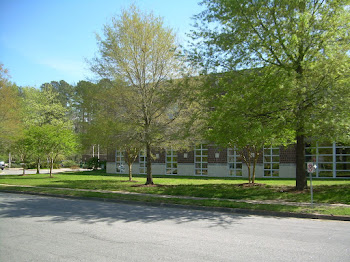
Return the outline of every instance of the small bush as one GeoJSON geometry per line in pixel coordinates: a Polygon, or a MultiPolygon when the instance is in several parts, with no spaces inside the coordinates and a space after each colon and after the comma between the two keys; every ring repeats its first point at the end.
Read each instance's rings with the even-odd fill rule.
{"type": "Polygon", "coordinates": [[[99,168],[100,166],[99,159],[96,157],[92,157],[94,158],[90,158],[87,162],[86,165],[87,163],[87,168],[89,169],[93,169],[95,170],[99,168]]]}
{"type": "Polygon", "coordinates": [[[67,168],[79,167],[78,166],[78,165],[75,161],[71,160],[65,160],[63,161],[62,162],[62,167],[67,168]]]}

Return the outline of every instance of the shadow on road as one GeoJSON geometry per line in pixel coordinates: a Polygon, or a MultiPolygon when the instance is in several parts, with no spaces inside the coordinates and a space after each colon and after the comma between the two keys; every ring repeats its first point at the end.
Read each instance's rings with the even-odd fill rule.
{"type": "Polygon", "coordinates": [[[40,218],[58,223],[63,223],[69,221],[76,221],[88,224],[103,222],[110,224],[119,221],[127,223],[132,222],[150,223],[160,221],[172,220],[179,224],[202,220],[206,220],[210,222],[211,227],[225,227],[237,223],[244,217],[249,217],[249,215],[239,214],[227,214],[218,212],[202,211],[177,208],[161,207],[155,207],[143,205],[131,204],[107,203],[97,201],[79,200],[65,199],[50,197],[46,197],[0,193],[0,218],[21,218],[25,217],[40,218]]]}

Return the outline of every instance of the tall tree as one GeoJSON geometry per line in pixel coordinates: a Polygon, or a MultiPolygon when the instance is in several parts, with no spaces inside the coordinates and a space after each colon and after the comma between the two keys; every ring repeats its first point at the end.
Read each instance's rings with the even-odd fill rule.
{"type": "Polygon", "coordinates": [[[186,95],[183,85],[179,85],[180,80],[172,81],[181,77],[185,67],[179,55],[179,49],[176,43],[175,35],[171,29],[164,27],[162,19],[150,13],[144,13],[132,5],[128,10],[124,10],[119,17],[112,18],[112,23],[104,26],[104,37],[96,36],[99,44],[99,56],[93,62],[92,70],[109,79],[123,81],[126,85],[119,85],[114,97],[120,106],[115,116],[122,122],[127,122],[134,126],[140,140],[146,149],[147,163],[147,179],[146,184],[153,184],[151,164],[152,156],[151,151],[152,147],[161,145],[165,138],[180,115],[184,105],[183,99],[186,95]]]}
{"type": "Polygon", "coordinates": [[[67,109],[71,107],[73,102],[74,96],[74,87],[63,80],[59,81],[51,81],[50,83],[46,83],[41,85],[41,90],[49,89],[54,92],[57,93],[57,97],[58,101],[62,104],[63,107],[67,108],[67,109]]]}
{"type": "Polygon", "coordinates": [[[0,65],[0,152],[5,153],[20,135],[22,130],[21,129],[22,113],[23,109],[21,101],[19,94],[19,88],[14,84],[9,81],[9,76],[7,71],[1,63],[0,65]]]}
{"type": "MultiPolygon", "coordinates": [[[[333,0],[327,1],[315,0],[263,0],[259,1],[237,0],[202,0],[207,9],[195,17],[199,22],[192,35],[196,41],[192,50],[192,58],[209,70],[218,69],[224,71],[246,68],[255,68],[269,66],[280,68],[280,72],[288,75],[293,85],[281,96],[281,110],[292,112],[292,116],[288,121],[292,122],[297,141],[296,186],[297,190],[306,188],[305,138],[309,136],[322,138],[323,134],[318,130],[326,130],[327,137],[338,137],[330,133],[337,122],[345,128],[342,133],[348,132],[349,111],[344,111],[344,107],[348,109],[349,97],[348,81],[350,68],[349,57],[350,44],[349,33],[350,23],[349,0],[333,0]]],[[[343,128],[334,128],[338,130],[343,128]]]]}
{"type": "Polygon", "coordinates": [[[74,121],[76,132],[82,135],[82,140],[85,147],[90,147],[94,140],[91,136],[87,136],[88,129],[93,119],[97,117],[96,113],[100,105],[97,102],[98,97],[102,96],[103,90],[97,84],[87,81],[79,81],[75,88],[74,99],[75,117],[75,121],[74,121]]]}
{"type": "Polygon", "coordinates": [[[32,125],[38,125],[40,126],[46,124],[59,124],[68,120],[67,118],[66,109],[62,105],[58,99],[58,95],[55,91],[50,88],[46,88],[41,90],[35,88],[27,87],[22,90],[23,94],[23,98],[25,102],[25,115],[24,117],[25,125],[29,126],[32,125]]]}

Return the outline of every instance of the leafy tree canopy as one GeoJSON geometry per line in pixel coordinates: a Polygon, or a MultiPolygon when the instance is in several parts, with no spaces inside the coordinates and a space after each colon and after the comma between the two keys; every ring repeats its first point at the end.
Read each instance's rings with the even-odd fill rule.
{"type": "Polygon", "coordinates": [[[349,131],[349,112],[350,94],[349,89],[350,61],[349,57],[350,43],[349,27],[350,23],[349,0],[314,1],[310,0],[299,1],[273,0],[252,1],[244,0],[205,0],[201,3],[206,6],[206,10],[196,16],[197,22],[196,29],[192,34],[194,41],[191,52],[191,58],[207,71],[217,71],[226,72],[239,69],[253,69],[267,67],[274,67],[279,70],[279,74],[285,74],[288,81],[293,84],[281,94],[279,107],[281,112],[286,112],[285,118],[295,132],[297,144],[297,185],[298,189],[306,188],[305,156],[305,137],[315,137],[319,139],[340,139],[348,137],[349,131]]]}

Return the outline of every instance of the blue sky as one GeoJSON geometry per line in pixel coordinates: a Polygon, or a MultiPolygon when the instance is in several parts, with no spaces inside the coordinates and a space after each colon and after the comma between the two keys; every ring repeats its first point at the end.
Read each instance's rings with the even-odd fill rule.
{"type": "Polygon", "coordinates": [[[64,80],[71,84],[75,84],[79,81],[93,78],[84,59],[91,59],[98,51],[96,42],[95,33],[101,33],[104,24],[108,23],[112,16],[120,14],[120,10],[134,3],[143,11],[152,11],[155,15],[163,17],[165,25],[172,28],[177,32],[180,41],[185,41],[185,33],[191,29],[191,25],[194,21],[190,18],[201,11],[202,7],[198,5],[199,0],[64,0],[0,0],[0,61],[9,71],[11,78],[10,80],[20,86],[29,86],[38,87],[45,82],[64,80]]]}

